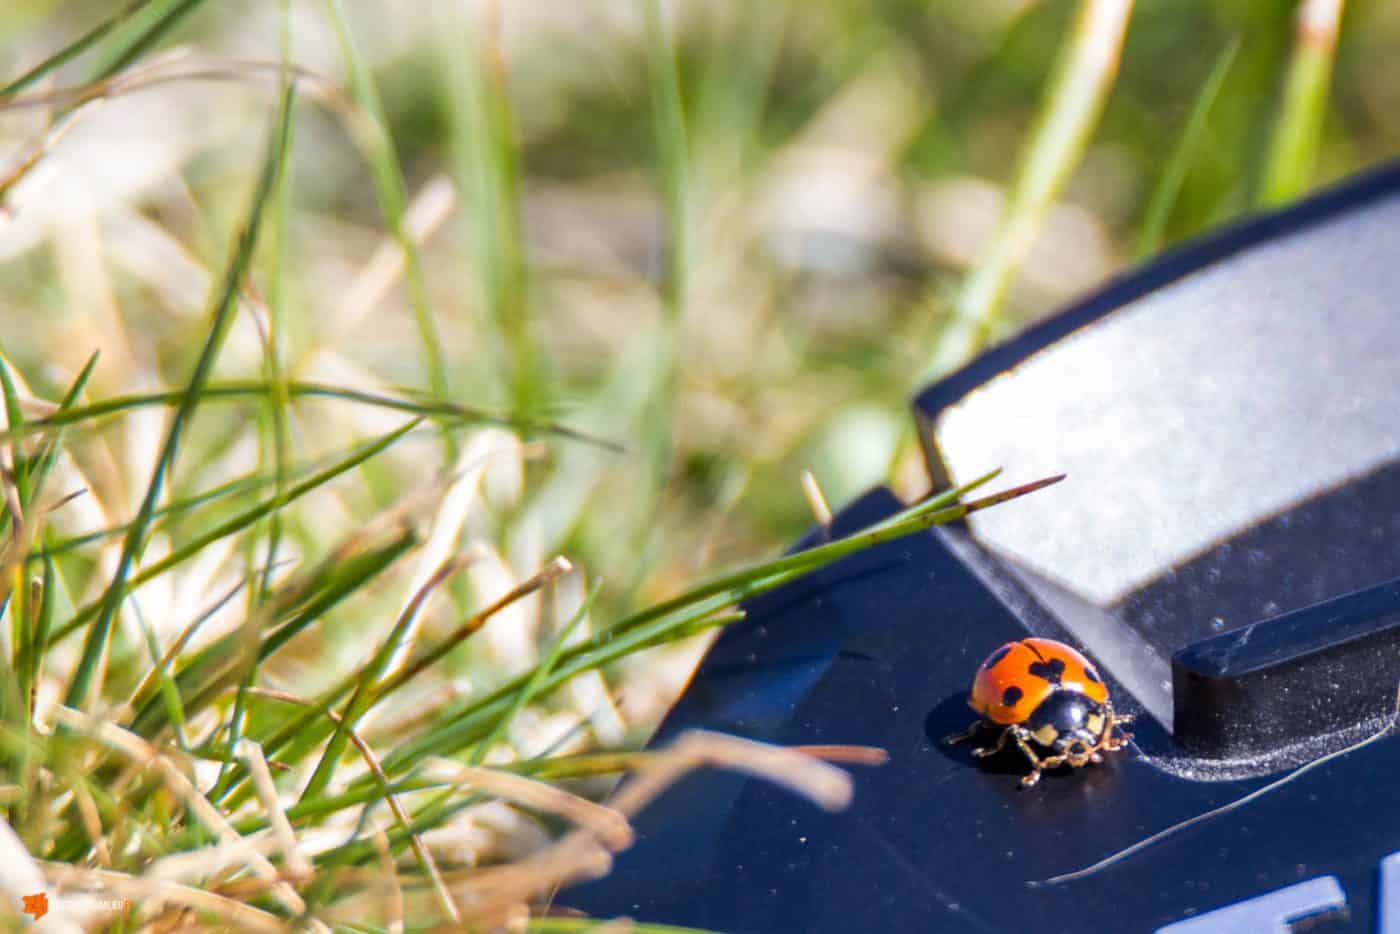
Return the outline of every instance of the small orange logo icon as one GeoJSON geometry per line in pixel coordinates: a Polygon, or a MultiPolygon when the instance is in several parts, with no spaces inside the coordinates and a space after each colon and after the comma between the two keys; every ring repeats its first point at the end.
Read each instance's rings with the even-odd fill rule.
{"type": "Polygon", "coordinates": [[[49,911],[49,905],[46,893],[38,893],[40,894],[22,896],[23,908],[24,913],[32,915],[35,921],[41,920],[49,911]]]}

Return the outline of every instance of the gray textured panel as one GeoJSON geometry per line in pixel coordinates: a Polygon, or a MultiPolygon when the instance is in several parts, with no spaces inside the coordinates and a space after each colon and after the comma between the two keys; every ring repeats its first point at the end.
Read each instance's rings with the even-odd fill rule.
{"type": "Polygon", "coordinates": [[[1112,605],[1173,566],[1312,495],[1363,474],[1400,456],[1400,330],[1392,322],[1400,312],[1400,198],[1392,197],[1336,220],[1275,240],[1180,280],[1085,328],[982,387],[942,413],[935,429],[945,464],[958,482],[999,464],[1017,478],[1067,471],[1068,481],[1008,508],[988,511],[972,521],[978,538],[1097,605],[1112,605]]]}

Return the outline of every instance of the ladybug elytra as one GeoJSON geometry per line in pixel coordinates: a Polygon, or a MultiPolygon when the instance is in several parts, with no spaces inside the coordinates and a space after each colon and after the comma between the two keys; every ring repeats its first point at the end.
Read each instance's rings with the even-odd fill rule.
{"type": "Polygon", "coordinates": [[[1031,764],[1032,771],[1020,781],[1025,788],[1037,784],[1042,770],[1066,764],[1075,768],[1102,761],[1102,752],[1121,750],[1132,736],[1121,728],[1133,718],[1114,714],[1107,688],[1090,661],[1074,649],[1053,639],[1028,638],[999,647],[977,669],[968,703],[980,716],[966,732],[948,737],[946,741],[954,744],[971,738],[984,729],[1000,729],[994,745],[976,748],[972,753],[979,758],[996,754],[1010,741],[1014,741],[1031,764]]]}

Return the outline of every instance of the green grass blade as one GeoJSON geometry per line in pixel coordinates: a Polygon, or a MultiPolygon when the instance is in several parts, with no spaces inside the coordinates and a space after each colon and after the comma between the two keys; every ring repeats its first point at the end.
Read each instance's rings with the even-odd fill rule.
{"type": "MultiPolygon", "coordinates": [[[[293,804],[286,809],[287,818],[295,825],[314,823],[349,808],[383,801],[383,787],[376,783],[362,786],[329,796],[321,797],[309,802],[293,804]]],[[[390,783],[389,789],[395,794],[417,791],[437,790],[446,787],[442,781],[417,777],[409,777],[390,783]]],[[[232,822],[235,829],[241,834],[252,833],[266,828],[269,824],[265,816],[249,815],[232,822]]]]}
{"type": "MultiPolygon", "coordinates": [[[[677,631],[685,631],[710,615],[789,582],[841,558],[889,540],[963,518],[974,512],[1038,490],[1062,478],[1054,477],[965,503],[955,502],[961,495],[991,478],[994,473],[901,512],[883,522],[854,535],[717,578],[678,597],[628,617],[566,651],[560,663],[539,690],[546,694],[580,673],[608,664],[677,631]]],[[[512,697],[528,683],[529,673],[522,674],[481,699],[469,702],[423,736],[407,742],[384,759],[384,770],[393,775],[425,755],[452,755],[466,745],[477,742],[510,705],[512,697]]],[[[381,690],[385,694],[402,686],[402,679],[393,680],[381,690]]]]}
{"type": "MultiPolygon", "coordinates": [[[[183,666],[175,678],[188,716],[192,716],[214,700],[224,689],[240,681],[248,664],[260,664],[293,638],[392,565],[419,542],[413,531],[405,531],[384,545],[345,557],[331,558],[302,582],[288,588],[284,596],[259,612],[272,622],[263,628],[256,618],[249,622],[262,632],[252,652],[246,650],[247,633],[230,633],[199,652],[183,666]]],[[[166,725],[161,707],[154,697],[137,697],[132,703],[139,711],[130,728],[142,736],[149,736],[166,725]]]]}
{"type": "Polygon", "coordinates": [[[433,591],[464,565],[464,561],[458,558],[447,562],[435,572],[413,597],[370,662],[357,676],[355,690],[340,717],[328,746],[302,793],[302,798],[313,797],[321,793],[330,783],[335,769],[348,744],[350,734],[373,704],[372,687],[383,675],[393,657],[400,651],[414,622],[433,591]]]}
{"type": "MultiPolygon", "coordinates": [[[[347,456],[290,488],[283,497],[275,496],[243,511],[179,547],[124,581],[122,593],[126,594],[200,553],[206,547],[214,542],[238,533],[252,526],[275,510],[308,494],[365,463],[404,437],[421,423],[415,419],[384,436],[355,449],[347,456]]],[[[55,640],[61,639],[89,620],[100,615],[105,604],[105,597],[76,610],[73,618],[55,635],[55,640]]]]}
{"type": "MultiPolygon", "coordinates": [[[[55,579],[53,561],[46,556],[40,585],[37,611],[34,615],[32,628],[25,642],[25,654],[16,669],[18,676],[16,684],[22,694],[21,703],[25,711],[24,730],[26,735],[32,727],[40,677],[48,644],[48,635],[56,602],[54,595],[55,579]]],[[[16,773],[27,787],[31,779],[32,745],[25,742],[16,773]]]]}
{"type": "Polygon", "coordinates": [[[536,666],[522,688],[515,696],[512,703],[487,736],[475,746],[468,759],[470,765],[479,765],[491,748],[507,731],[517,715],[539,695],[543,684],[557,665],[570,636],[586,617],[601,591],[601,582],[595,582],[581,605],[553,641],[545,656],[536,666]]]}
{"type": "Polygon", "coordinates": [[[48,631],[52,620],[53,600],[51,591],[53,584],[53,562],[45,556],[38,607],[34,616],[32,629],[28,628],[15,667],[19,687],[27,699],[25,705],[32,714],[33,699],[37,688],[37,680],[48,641],[48,631]]]}
{"type": "Polygon", "coordinates": [[[1238,39],[1231,42],[1220,55],[1198,92],[1184,128],[1149,199],[1140,231],[1136,251],[1139,259],[1156,253],[1161,247],[1166,227],[1188,171],[1205,137],[1209,115],[1237,56],[1240,44],[1238,39]]]}
{"type": "MultiPolygon", "coordinates": [[[[270,485],[275,487],[277,480],[275,471],[245,475],[183,498],[171,501],[156,510],[153,531],[163,528],[167,519],[185,518],[199,507],[259,490],[270,485]]],[[[32,562],[40,561],[43,550],[56,556],[126,533],[130,526],[128,522],[75,536],[47,541],[43,549],[32,550],[28,558],[32,562]]],[[[314,473],[331,469],[336,465],[361,456],[365,450],[378,442],[366,442],[342,452],[295,465],[288,469],[285,480],[296,481],[310,477],[314,473]]],[[[264,565],[264,578],[268,568],[264,565]]],[[[284,491],[283,500],[288,499],[284,491]]]]}
{"type": "Polygon", "coordinates": [[[134,62],[152,48],[183,19],[199,6],[202,0],[153,0],[131,8],[115,26],[115,34],[110,47],[103,50],[88,73],[87,82],[94,82],[107,78],[134,62]]]}
{"type": "Polygon", "coordinates": [[[9,652],[0,658],[0,668],[7,674],[0,686],[0,726],[12,724],[26,731],[30,722],[27,699],[22,690],[22,682],[13,675],[22,671],[29,653],[34,621],[28,589],[23,586],[21,575],[12,570],[12,583],[8,587],[9,595],[5,606],[11,633],[6,641],[9,652]]]}
{"type": "MultiPolygon", "coordinates": [[[[640,750],[560,755],[550,754],[496,765],[492,768],[534,777],[546,781],[559,781],[616,774],[634,769],[645,763],[650,753],[640,750]]],[[[352,788],[308,801],[295,803],[286,809],[286,816],[295,827],[315,823],[349,808],[383,801],[379,784],[358,784],[352,788]]],[[[455,787],[438,778],[410,775],[390,783],[390,790],[395,794],[419,791],[450,790],[455,787]]],[[[266,815],[242,816],[231,822],[236,832],[245,835],[264,830],[270,825],[266,815]]],[[[227,756],[208,749],[193,749],[193,754],[209,759],[226,760],[227,756]]]]}
{"type": "MultiPolygon", "coordinates": [[[[272,453],[274,470],[275,498],[279,504],[269,518],[268,541],[262,583],[251,592],[259,599],[267,594],[282,535],[282,513],[289,476],[291,434],[287,417],[292,404],[282,358],[285,324],[290,304],[286,290],[287,252],[290,239],[289,216],[292,198],[290,153],[293,141],[290,129],[288,144],[284,149],[272,196],[273,236],[270,276],[269,324],[265,357],[265,371],[270,390],[265,407],[272,423],[272,453]]],[[[292,20],[290,4],[284,1],[282,13],[281,58],[285,70],[292,68],[292,20]]],[[[283,70],[283,90],[290,84],[290,71],[283,70]]]]}
{"type": "MultiPolygon", "coordinates": [[[[421,834],[441,825],[454,815],[468,808],[486,801],[486,796],[471,794],[454,798],[454,791],[450,789],[421,808],[412,817],[407,826],[401,824],[389,830],[386,834],[391,852],[401,851],[404,846],[410,845],[414,835],[421,834]]],[[[353,838],[345,843],[317,854],[314,858],[317,868],[326,869],[363,864],[377,857],[377,849],[371,841],[353,838]]],[[[371,780],[377,782],[379,777],[375,776],[371,780]]]]}
{"type": "Polygon", "coordinates": [[[187,747],[183,732],[186,721],[185,713],[178,690],[170,673],[169,668],[163,657],[154,631],[147,621],[141,618],[141,628],[153,670],[155,674],[159,697],[164,707],[168,720],[174,729],[179,746],[183,749],[187,747]]]}
{"type": "MultiPolygon", "coordinates": [[[[541,697],[578,674],[662,641],[675,632],[689,634],[705,625],[696,623],[740,600],[786,583],[825,563],[884,540],[887,535],[905,534],[962,516],[969,511],[1039,488],[1035,483],[973,504],[954,506],[959,497],[997,476],[994,471],[968,484],[936,496],[852,538],[724,575],[677,597],[629,617],[567,649],[553,662],[536,695],[541,697]]],[[[538,666],[443,718],[442,728],[391,753],[383,765],[397,769],[428,753],[449,754],[471,743],[480,742],[508,711],[515,697],[527,687],[538,666]]],[[[359,681],[358,675],[344,680],[274,734],[260,739],[270,755],[293,745],[292,759],[316,745],[326,734],[324,711],[359,681]]],[[[421,652],[417,658],[375,688],[374,701],[390,695],[443,655],[455,644],[454,636],[421,652]]],[[[302,797],[303,804],[318,799],[302,797]]]]}
{"type": "MultiPolygon", "coordinates": [[[[249,588],[250,613],[266,601],[272,589],[272,579],[283,537],[283,510],[289,500],[287,490],[291,441],[288,419],[291,403],[282,357],[283,334],[289,305],[286,287],[286,260],[289,237],[289,206],[292,200],[290,182],[292,168],[289,162],[290,140],[272,196],[273,248],[271,252],[269,318],[264,360],[264,372],[271,390],[264,406],[265,417],[270,423],[274,489],[274,504],[268,517],[266,552],[260,579],[249,588]]],[[[243,732],[248,690],[255,685],[258,666],[252,665],[241,683],[227,726],[227,748],[237,750],[243,732]]],[[[289,83],[292,64],[292,21],[290,3],[284,0],[282,9],[281,54],[284,89],[289,83]]],[[[225,762],[215,783],[216,790],[223,788],[232,759],[225,762]]]]}
{"type": "Polygon", "coordinates": [[[885,530],[898,526],[907,529],[900,534],[907,534],[920,529],[909,522],[917,523],[934,516],[923,528],[955,520],[961,516],[945,517],[947,511],[968,508],[953,505],[962,497],[996,477],[1000,471],[991,471],[967,484],[944,492],[910,508],[860,534],[723,575],[693,588],[680,596],[656,605],[619,623],[619,627],[635,625],[669,615],[708,598],[732,592],[749,584],[796,570],[809,570],[881,541],[885,530]]]}
{"type": "Polygon", "coordinates": [[[644,649],[684,640],[710,630],[727,626],[740,622],[746,618],[746,614],[741,611],[725,612],[680,624],[657,635],[652,641],[640,643],[639,651],[644,649]]]}
{"type": "MultiPolygon", "coordinates": [[[[44,566],[37,615],[32,627],[22,631],[22,664],[17,664],[16,669],[20,674],[19,684],[26,697],[26,709],[32,712],[39,673],[50,640],[49,633],[57,601],[54,595],[55,577],[52,554],[46,546],[39,557],[44,566]]],[[[33,457],[27,461],[33,467],[27,474],[30,487],[29,498],[24,508],[31,511],[37,501],[45,480],[56,462],[61,448],[62,430],[58,429],[41,441],[33,457]]],[[[99,354],[94,351],[59,404],[57,411],[62,412],[72,407],[83,391],[95,368],[99,354]]],[[[18,577],[22,579],[27,564],[15,569],[18,577]]],[[[45,541],[52,541],[52,532],[44,530],[45,541]]],[[[11,386],[6,391],[7,400],[15,396],[11,386]]],[[[17,437],[13,442],[17,450],[21,442],[17,437]]],[[[33,534],[37,534],[40,528],[36,523],[33,534]]],[[[9,418],[16,418],[12,409],[9,418]]],[[[20,615],[12,614],[14,619],[20,619],[20,615]]]]}
{"type": "MultiPolygon", "coordinates": [[[[33,474],[33,489],[36,498],[56,462],[60,451],[63,434],[62,429],[57,429],[39,445],[34,460],[36,465],[33,474]]],[[[76,404],[92,375],[99,358],[99,352],[94,350],[56,409],[57,414],[68,411],[76,404]]]]}
{"type": "Polygon", "coordinates": [[[1074,28],[1067,39],[1024,151],[998,229],[954,299],[953,318],[940,338],[923,376],[925,380],[948,372],[968,360],[991,339],[1006,294],[1046,215],[1085,151],[1115,80],[1120,52],[1133,5],[1132,0],[1081,0],[1074,28]]]}
{"type": "MultiPolygon", "coordinates": [[[[276,472],[250,473],[180,499],[172,500],[156,510],[152,531],[162,528],[167,520],[183,518],[200,507],[223,500],[258,491],[268,486],[275,486],[277,481],[276,472]]],[[[126,533],[130,526],[129,522],[66,538],[55,539],[46,543],[43,549],[56,556],[126,533]]],[[[355,457],[376,442],[366,442],[338,453],[294,465],[288,469],[285,480],[296,481],[304,479],[319,471],[324,471],[355,457]]],[[[40,561],[41,551],[36,549],[29,554],[29,561],[40,561]]]]}
{"type": "MultiPolygon", "coordinates": [[[[191,640],[197,636],[200,630],[226,606],[233,601],[244,588],[254,586],[256,582],[256,575],[250,572],[229,589],[215,599],[198,614],[189,624],[184,627],[176,638],[166,649],[160,663],[166,668],[177,662],[183,665],[189,660],[184,653],[191,640]]],[[[159,669],[153,669],[147,673],[133,694],[133,706],[150,699],[154,694],[153,682],[159,669]]],[[[194,752],[188,748],[186,752],[194,752]]]]}
{"type": "Polygon", "coordinates": [[[389,544],[328,566],[324,570],[325,580],[314,592],[314,598],[305,602],[286,622],[270,631],[259,648],[258,655],[259,660],[267,658],[340,602],[356,592],[357,584],[378,575],[418,544],[417,534],[411,530],[405,530],[389,544]]]}
{"type": "Polygon", "coordinates": [[[24,90],[96,45],[130,18],[133,13],[148,4],[151,0],[136,0],[107,19],[101,21],[54,54],[46,58],[15,79],[0,88],[0,99],[10,97],[24,90]]]}
{"type": "Polygon", "coordinates": [[[458,182],[472,206],[473,251],[483,286],[494,355],[503,371],[500,375],[514,411],[527,417],[541,410],[544,402],[527,292],[528,286],[520,213],[519,170],[505,64],[499,45],[499,21],[487,21],[491,14],[463,6],[449,15],[442,48],[444,79],[452,114],[451,132],[458,182]]]}
{"type": "MultiPolygon", "coordinates": [[[[672,473],[676,432],[676,404],[682,365],[681,335],[692,257],[690,156],[686,121],[674,44],[660,0],[643,0],[652,106],[653,133],[658,151],[667,237],[660,287],[664,315],[655,327],[645,356],[650,358],[645,370],[640,371],[643,399],[635,429],[648,471],[631,498],[632,508],[639,514],[651,513],[672,473]]],[[[654,553],[655,526],[643,520],[634,520],[629,552],[639,557],[632,570],[633,585],[649,570],[648,556],[654,553]]]]}
{"type": "MultiPolygon", "coordinates": [[[[441,352],[442,344],[433,315],[419,250],[408,228],[405,217],[407,198],[402,171],[379,96],[372,78],[358,51],[340,0],[325,0],[324,4],[350,78],[352,96],[363,117],[361,136],[380,206],[391,232],[403,254],[405,275],[429,384],[433,394],[440,398],[451,398],[451,390],[441,352]]],[[[455,459],[456,443],[451,434],[443,433],[449,465],[455,459]]]]}
{"type": "MultiPolygon", "coordinates": [[[[19,396],[7,363],[0,351],[0,391],[2,391],[8,426],[21,429],[26,421],[20,406],[19,396]]],[[[28,461],[20,441],[16,440],[11,445],[11,462],[13,470],[13,479],[21,506],[27,508],[31,499],[30,492],[28,461]]],[[[17,528],[21,517],[11,515],[10,520],[17,528]]]]}
{"type": "Polygon", "coordinates": [[[251,262],[265,206],[290,132],[293,94],[289,88],[282,98],[279,116],[237,245],[214,300],[211,327],[187,387],[177,407],[135,521],[125,537],[117,567],[88,636],[66,696],[67,705],[86,711],[100,687],[94,679],[107,649],[111,627],[125,591],[126,579],[144,547],[145,537],[168,474],[173,465],[185,426],[200,402],[202,393],[237,309],[240,286],[251,262]]]}
{"type": "Polygon", "coordinates": [[[45,555],[41,580],[42,596],[37,623],[32,641],[33,657],[29,672],[30,678],[28,685],[31,697],[37,688],[37,678],[42,669],[43,660],[49,643],[49,634],[57,601],[55,595],[55,567],[51,558],[45,555]]]}
{"type": "Polygon", "coordinates": [[[664,22],[660,0],[643,0],[649,53],[648,60],[655,137],[658,147],[669,237],[662,291],[666,310],[672,319],[680,316],[684,299],[690,250],[690,180],[689,147],[679,77],[671,35],[664,22]]]}
{"type": "Polygon", "coordinates": [[[1295,198],[1306,190],[1312,177],[1326,117],[1328,95],[1345,0],[1301,0],[1297,7],[1294,46],[1286,74],[1283,95],[1266,158],[1260,190],[1260,203],[1264,206],[1275,206],[1295,198]]]}
{"type": "Polygon", "coordinates": [[[437,662],[462,641],[476,632],[502,609],[556,577],[567,568],[556,563],[549,566],[529,581],[524,582],[492,603],[470,614],[448,635],[381,680],[388,659],[398,652],[404,637],[398,626],[373,660],[365,667],[350,674],[324,693],[300,715],[264,741],[265,749],[299,758],[317,745],[325,734],[329,720],[323,715],[336,700],[353,690],[354,694],[346,715],[357,718],[369,707],[437,662]]]}
{"type": "MultiPolygon", "coordinates": [[[[388,395],[324,383],[293,380],[286,383],[286,391],[292,399],[323,398],[387,409],[459,424],[493,424],[580,441],[614,451],[624,449],[615,442],[595,437],[558,422],[491,411],[440,398],[405,392],[400,395],[388,395]]],[[[177,406],[184,395],[180,389],[116,396],[26,423],[21,429],[0,431],[0,441],[8,441],[56,427],[73,425],[153,406],[177,406]]],[[[204,401],[261,401],[274,391],[273,385],[261,380],[231,380],[207,383],[203,393],[204,401]]]]}
{"type": "MultiPolygon", "coordinates": [[[[252,473],[180,499],[170,501],[155,511],[152,531],[161,528],[165,519],[183,518],[200,507],[261,489],[276,482],[275,473],[252,473]]],[[[56,556],[124,534],[129,530],[131,522],[127,522],[70,537],[58,539],[45,545],[44,550],[56,556]]],[[[299,465],[290,472],[292,477],[304,476],[315,467],[311,465],[299,465]]],[[[28,559],[35,562],[40,559],[41,550],[33,550],[28,559]]]]}

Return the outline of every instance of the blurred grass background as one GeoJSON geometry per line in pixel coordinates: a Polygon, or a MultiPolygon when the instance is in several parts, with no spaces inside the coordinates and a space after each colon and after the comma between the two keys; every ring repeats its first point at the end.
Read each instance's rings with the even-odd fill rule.
{"type": "MultiPolygon", "coordinates": [[[[866,2],[372,3],[353,0],[21,2],[0,11],[0,349],[15,384],[10,425],[50,414],[98,350],[85,400],[133,399],[119,413],[69,428],[51,496],[86,490],[47,517],[60,631],[80,606],[113,627],[110,657],[82,652],[77,636],[55,646],[38,702],[81,701],[65,677],[90,656],[109,701],[134,688],[185,625],[253,572],[267,585],[214,614],[208,638],[248,613],[282,568],[320,560],[408,496],[432,555],[359,589],[257,676],[311,694],[362,664],[445,554],[472,555],[414,626],[439,635],[564,554],[580,569],[505,610],[446,657],[424,697],[454,699],[539,665],[551,643],[675,594],[709,570],[777,552],[812,522],[797,477],[810,467],[834,506],[882,480],[919,495],[925,483],[907,434],[906,399],[921,383],[1170,244],[1387,159],[1400,141],[1400,6],[1375,0],[866,2]],[[257,177],[280,167],[256,213],[262,229],[220,339],[208,314],[257,177]],[[297,482],[403,423],[403,413],[352,394],[392,398],[429,417],[403,440],[294,499],[297,482]],[[145,395],[185,387],[204,353],[210,390],[171,438],[170,407],[145,395]],[[120,603],[125,551],[136,574],[168,554],[188,558],[120,603]],[[295,87],[284,154],[267,162],[283,76],[295,87]],[[271,497],[269,509],[225,539],[200,536],[271,497]],[[167,448],[165,487],[150,482],[167,448]],[[561,435],[551,424],[622,446],[561,435]]],[[[520,754],[641,743],[686,680],[704,635],[623,659],[514,715],[493,734],[520,754]]],[[[375,725],[385,737],[413,729],[413,719],[375,725]]]]}

